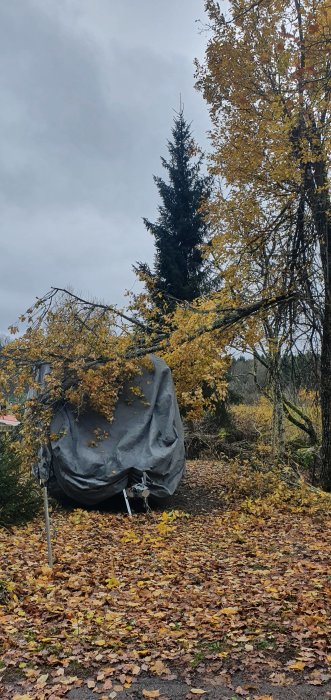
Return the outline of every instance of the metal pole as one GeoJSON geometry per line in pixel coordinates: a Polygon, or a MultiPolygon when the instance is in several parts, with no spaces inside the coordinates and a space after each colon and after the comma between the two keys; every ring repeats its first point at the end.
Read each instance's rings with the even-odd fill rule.
{"type": "Polygon", "coordinates": [[[45,516],[46,536],[47,540],[48,558],[49,567],[53,568],[53,561],[52,548],[50,528],[50,519],[49,514],[48,499],[47,486],[43,486],[44,498],[44,512],[45,516]]]}
{"type": "Polygon", "coordinates": [[[130,506],[129,500],[126,491],[126,489],[123,489],[123,494],[125,501],[128,513],[131,518],[132,516],[132,512],[130,506]]]}

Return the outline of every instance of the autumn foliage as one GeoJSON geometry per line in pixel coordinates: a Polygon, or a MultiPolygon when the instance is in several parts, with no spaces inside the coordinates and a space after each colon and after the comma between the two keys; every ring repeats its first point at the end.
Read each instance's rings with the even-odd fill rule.
{"type": "Polygon", "coordinates": [[[139,300],[135,313],[129,316],[120,310],[76,297],[73,293],[53,290],[39,301],[20,319],[24,332],[18,333],[19,327],[12,327],[12,332],[17,334],[17,339],[8,344],[1,352],[0,365],[2,397],[10,390],[17,402],[13,408],[21,422],[16,448],[23,463],[29,468],[36,462],[40,446],[49,442],[53,408],[58,401],[69,401],[78,413],[88,405],[111,421],[117,400],[124,383],[130,383],[147,366],[152,372],[152,364],[148,358],[150,352],[157,352],[166,360],[173,372],[179,403],[183,413],[189,418],[200,417],[205,410],[212,410],[216,402],[225,397],[227,384],[225,376],[229,366],[228,344],[233,335],[236,310],[229,306],[230,315],[221,333],[223,300],[218,293],[207,299],[194,301],[189,309],[180,306],[171,314],[161,320],[155,317],[155,309],[139,314],[139,304],[144,303],[144,296],[139,300]]]}
{"type": "MultiPolygon", "coordinates": [[[[325,487],[331,489],[331,391],[329,379],[331,371],[331,280],[330,161],[330,106],[331,84],[330,61],[330,4],[324,0],[256,0],[230,0],[223,12],[219,2],[206,0],[209,34],[204,63],[197,65],[197,83],[209,106],[212,120],[211,148],[211,172],[219,178],[220,185],[209,208],[209,216],[215,234],[211,242],[211,260],[223,284],[238,301],[244,299],[248,302],[257,294],[270,296],[291,288],[297,294],[296,302],[264,319],[262,344],[271,371],[277,446],[280,457],[284,456],[284,415],[279,368],[281,354],[296,354],[306,346],[321,357],[320,391],[322,422],[322,480],[325,487]]],[[[261,344],[258,338],[249,338],[253,353],[261,344]]]]}
{"type": "MultiPolygon", "coordinates": [[[[225,461],[212,463],[196,462],[188,464],[187,481],[169,510],[130,517],[122,513],[54,510],[52,514],[55,564],[52,572],[46,564],[43,521],[9,532],[2,529],[0,538],[2,556],[0,616],[5,688],[12,687],[12,695],[26,693],[29,698],[43,700],[49,696],[61,697],[71,688],[86,686],[106,697],[115,698],[121,689],[129,689],[137,677],[147,673],[164,679],[185,669],[186,674],[202,674],[197,686],[203,689],[204,677],[231,679],[232,672],[239,664],[250,675],[261,668],[275,687],[295,683],[298,678],[314,685],[323,685],[330,656],[327,639],[330,629],[330,497],[306,486],[290,473],[265,468],[258,472],[247,463],[225,461]],[[13,667],[17,669],[15,681],[11,680],[13,667]]],[[[255,697],[254,692],[248,692],[245,697],[255,697]]]]}

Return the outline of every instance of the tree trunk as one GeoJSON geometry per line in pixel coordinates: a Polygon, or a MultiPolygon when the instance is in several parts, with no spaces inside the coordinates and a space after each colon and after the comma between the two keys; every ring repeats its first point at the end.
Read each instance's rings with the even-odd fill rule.
{"type": "MultiPolygon", "coordinates": [[[[324,490],[331,491],[331,219],[330,215],[331,207],[326,161],[322,158],[321,151],[313,167],[307,171],[308,196],[313,214],[316,230],[319,241],[324,281],[324,299],[321,352],[321,384],[320,388],[322,425],[321,470],[321,482],[324,490]]],[[[317,151],[318,146],[314,145],[317,151]]]]}
{"type": "Polygon", "coordinates": [[[272,434],[272,444],[274,457],[281,461],[283,460],[285,453],[285,434],[284,417],[283,398],[281,384],[281,378],[280,353],[277,351],[272,358],[272,385],[273,407],[272,434]]]}
{"type": "Polygon", "coordinates": [[[273,398],[273,433],[272,437],[273,447],[273,453],[276,458],[281,461],[284,459],[285,451],[285,437],[284,416],[282,394],[280,387],[278,384],[274,387],[273,398]]]}
{"type": "Polygon", "coordinates": [[[331,272],[330,268],[331,258],[331,239],[330,242],[330,247],[327,255],[329,272],[325,294],[325,303],[323,323],[323,329],[321,353],[321,404],[322,426],[322,445],[321,456],[322,460],[321,477],[322,485],[327,491],[331,491],[331,283],[331,272]]]}

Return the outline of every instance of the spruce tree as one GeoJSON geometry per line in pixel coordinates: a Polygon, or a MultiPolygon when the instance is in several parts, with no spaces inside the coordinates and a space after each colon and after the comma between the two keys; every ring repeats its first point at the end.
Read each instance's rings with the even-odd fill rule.
{"type": "Polygon", "coordinates": [[[155,301],[160,307],[166,303],[167,307],[172,307],[177,299],[191,301],[202,294],[207,286],[207,277],[203,259],[199,246],[206,240],[207,226],[202,209],[203,203],[210,198],[211,190],[211,178],[200,173],[203,156],[199,153],[191,132],[191,127],[185,120],[182,108],[175,117],[172,132],[172,140],[168,142],[169,159],[161,158],[162,164],[168,175],[168,182],[158,176],[153,176],[162,201],[158,209],[159,215],[154,224],[144,217],[145,228],[154,236],[156,249],[153,272],[146,263],[136,263],[135,271],[147,281],[147,287],[163,294],[166,302],[155,297],[155,301]]]}

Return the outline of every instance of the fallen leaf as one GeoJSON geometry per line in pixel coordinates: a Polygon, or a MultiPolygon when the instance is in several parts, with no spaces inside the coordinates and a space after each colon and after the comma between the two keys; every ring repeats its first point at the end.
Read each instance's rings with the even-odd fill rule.
{"type": "Polygon", "coordinates": [[[161,675],[167,673],[168,670],[166,666],[163,662],[162,660],[158,659],[152,666],[151,668],[153,672],[154,672],[158,675],[161,675]]]}
{"type": "Polygon", "coordinates": [[[206,690],[198,688],[190,688],[190,690],[189,692],[193,694],[200,695],[206,694],[207,692],[206,690]]]}
{"type": "Polygon", "coordinates": [[[226,615],[234,615],[238,612],[238,608],[236,607],[225,607],[220,610],[220,613],[226,615]]]}
{"type": "Polygon", "coordinates": [[[160,695],[160,690],[150,690],[143,689],[142,692],[144,697],[149,698],[158,698],[160,695]]]}
{"type": "Polygon", "coordinates": [[[235,690],[236,695],[245,696],[249,695],[249,691],[244,689],[243,687],[239,686],[237,686],[235,690]]]}
{"type": "Polygon", "coordinates": [[[49,674],[43,674],[39,676],[37,680],[37,687],[42,686],[40,685],[45,685],[49,676],[49,674]]]}
{"type": "Polygon", "coordinates": [[[292,670],[296,670],[300,671],[305,669],[306,665],[304,662],[300,661],[289,662],[288,667],[292,670]]]}

